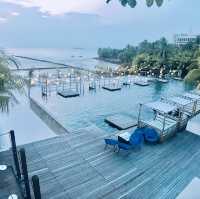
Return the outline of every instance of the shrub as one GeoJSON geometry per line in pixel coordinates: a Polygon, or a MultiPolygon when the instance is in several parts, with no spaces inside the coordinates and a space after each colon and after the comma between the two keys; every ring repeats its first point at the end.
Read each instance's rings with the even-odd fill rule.
{"type": "Polygon", "coordinates": [[[200,69],[194,69],[192,70],[187,74],[185,78],[185,82],[195,84],[200,82],[200,69]]]}

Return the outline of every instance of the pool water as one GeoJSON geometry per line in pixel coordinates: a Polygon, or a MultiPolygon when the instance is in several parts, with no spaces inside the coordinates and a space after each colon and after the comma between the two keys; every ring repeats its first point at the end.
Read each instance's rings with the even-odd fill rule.
{"type": "Polygon", "coordinates": [[[88,91],[82,96],[74,98],[63,98],[53,93],[47,100],[42,100],[41,96],[41,92],[38,87],[32,90],[32,97],[36,100],[38,100],[66,129],[71,130],[76,130],[76,129],[89,126],[93,124],[107,131],[112,132],[117,130],[111,127],[103,121],[108,116],[119,113],[137,117],[139,108],[139,103],[144,103],[157,100],[162,97],[180,94],[183,92],[188,91],[192,89],[192,87],[186,85],[180,81],[170,80],[169,83],[165,84],[157,82],[155,83],[151,83],[149,86],[143,87],[135,85],[124,87],[119,91],[112,92],[101,89],[98,89],[96,92],[92,91],[88,91]]]}

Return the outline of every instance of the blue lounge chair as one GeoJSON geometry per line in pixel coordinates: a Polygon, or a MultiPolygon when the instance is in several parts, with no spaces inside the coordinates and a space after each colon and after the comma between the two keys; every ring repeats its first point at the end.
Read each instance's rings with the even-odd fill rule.
{"type": "Polygon", "coordinates": [[[119,153],[120,149],[122,149],[126,151],[128,151],[132,149],[134,147],[132,145],[119,142],[118,143],[118,151],[119,153]]]}
{"type": "Polygon", "coordinates": [[[138,132],[134,132],[131,136],[129,140],[129,144],[119,142],[118,144],[118,148],[119,150],[117,151],[120,151],[120,149],[126,150],[126,151],[136,148],[141,148],[142,143],[143,145],[144,139],[143,134],[138,132]]]}
{"type": "Polygon", "coordinates": [[[157,143],[159,140],[159,136],[155,129],[151,128],[146,128],[145,131],[144,135],[145,141],[152,143],[157,143]]]}
{"type": "Polygon", "coordinates": [[[143,134],[136,129],[135,131],[131,136],[129,141],[132,146],[136,148],[136,147],[141,148],[142,143],[143,145],[144,139],[143,134]]]}
{"type": "Polygon", "coordinates": [[[114,152],[115,150],[118,145],[118,141],[113,139],[104,139],[105,143],[105,148],[106,150],[107,146],[113,146],[114,148],[114,152]]]}
{"type": "Polygon", "coordinates": [[[145,134],[145,132],[146,128],[144,127],[142,128],[138,128],[133,132],[135,133],[139,133],[143,135],[145,134]]]}

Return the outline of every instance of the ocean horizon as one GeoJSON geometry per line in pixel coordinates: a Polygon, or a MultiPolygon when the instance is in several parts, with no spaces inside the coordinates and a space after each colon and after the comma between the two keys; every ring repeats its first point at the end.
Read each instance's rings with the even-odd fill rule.
{"type": "MultiPolygon", "coordinates": [[[[8,55],[12,55],[23,56],[39,59],[49,60],[50,61],[57,62],[74,66],[81,67],[89,69],[93,69],[97,67],[109,67],[116,68],[118,64],[108,63],[108,62],[96,59],[94,59],[98,57],[97,50],[96,48],[90,49],[78,47],[76,48],[5,48],[4,50],[8,55]]],[[[26,68],[33,67],[44,67],[50,64],[44,63],[31,60],[19,59],[18,59],[22,67],[26,68]]]]}

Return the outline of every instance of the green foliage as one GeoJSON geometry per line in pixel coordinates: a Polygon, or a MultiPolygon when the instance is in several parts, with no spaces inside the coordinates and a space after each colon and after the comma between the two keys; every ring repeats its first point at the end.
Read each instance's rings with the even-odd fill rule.
{"type": "Polygon", "coordinates": [[[107,48],[99,48],[98,50],[98,54],[99,58],[110,59],[108,58],[117,59],[121,51],[122,50],[107,48]]]}
{"type": "Polygon", "coordinates": [[[158,70],[164,69],[167,71],[172,71],[176,74],[180,74],[183,79],[187,74],[188,72],[194,69],[198,69],[200,66],[200,52],[199,48],[198,41],[191,43],[189,43],[183,46],[176,46],[173,44],[169,44],[165,38],[160,38],[162,39],[152,42],[148,42],[146,39],[137,46],[133,46],[129,45],[126,48],[119,50],[109,48],[99,49],[98,54],[99,52],[99,57],[105,57],[109,59],[118,59],[125,66],[129,66],[129,67],[133,66],[139,70],[143,68],[148,69],[160,69],[158,70]]]}
{"type": "Polygon", "coordinates": [[[164,0],[155,0],[158,7],[162,6],[164,0]]]}
{"type": "Polygon", "coordinates": [[[108,48],[99,48],[98,50],[98,54],[99,58],[111,60],[118,60],[122,63],[129,64],[131,63],[134,56],[136,55],[137,51],[135,47],[128,45],[127,46],[127,47],[121,50],[108,48]]]}
{"type": "Polygon", "coordinates": [[[190,71],[185,78],[185,81],[188,83],[199,83],[200,81],[200,69],[194,69],[190,71]]]}
{"type": "Polygon", "coordinates": [[[128,0],[128,5],[132,8],[134,8],[137,4],[136,0],[128,0]]]}
{"type": "Polygon", "coordinates": [[[154,1],[155,0],[146,0],[146,3],[148,7],[151,7],[153,5],[154,1]]]}
{"type": "Polygon", "coordinates": [[[21,77],[17,75],[12,74],[10,70],[9,70],[7,58],[3,52],[1,52],[0,55],[0,110],[4,112],[4,111],[8,111],[9,106],[9,102],[13,103],[17,103],[17,100],[14,95],[12,91],[19,90],[17,91],[22,91],[24,83],[21,77]]]}
{"type": "MultiPolygon", "coordinates": [[[[133,8],[137,5],[137,1],[135,0],[119,0],[122,6],[127,6],[128,5],[132,8],[133,8]]],[[[162,6],[162,5],[164,1],[165,0],[146,0],[146,3],[148,7],[151,7],[155,2],[158,7],[162,6]]],[[[108,3],[112,0],[106,0],[106,3],[108,3]]]]}

